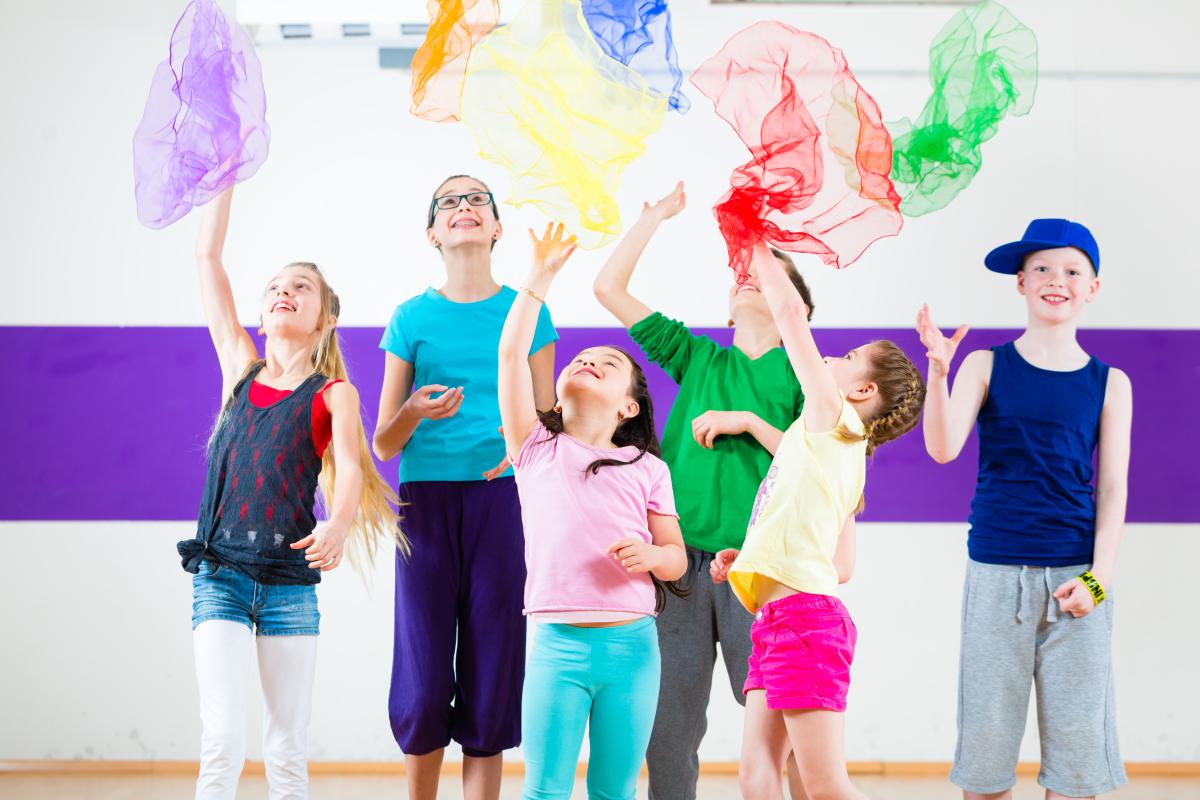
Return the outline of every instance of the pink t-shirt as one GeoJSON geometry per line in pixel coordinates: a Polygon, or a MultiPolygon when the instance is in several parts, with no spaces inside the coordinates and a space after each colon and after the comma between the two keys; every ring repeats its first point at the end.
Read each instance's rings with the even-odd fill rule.
{"type": "Polygon", "coordinates": [[[585,470],[596,459],[611,458],[630,461],[637,456],[637,448],[630,446],[612,449],[591,447],[565,434],[552,435],[539,421],[513,461],[522,508],[528,576],[525,591],[525,613],[541,618],[570,622],[602,622],[655,614],[655,594],[649,573],[630,573],[606,551],[620,538],[631,537],[651,542],[647,513],[676,516],[670,474],[664,461],[648,453],[631,465],[604,466],[594,475],[585,470]]]}

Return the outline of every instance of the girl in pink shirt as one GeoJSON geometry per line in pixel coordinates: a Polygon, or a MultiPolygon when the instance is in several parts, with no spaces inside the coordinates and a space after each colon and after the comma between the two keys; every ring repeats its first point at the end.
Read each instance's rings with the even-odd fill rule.
{"type": "Polygon", "coordinates": [[[522,508],[526,545],[525,613],[539,621],[526,669],[522,706],[522,734],[526,760],[525,799],[569,798],[585,726],[590,727],[589,796],[633,800],[657,705],[660,665],[654,614],[687,566],[667,467],[661,459],[644,372],[625,352],[613,347],[592,347],[578,354],[559,376],[556,387],[560,405],[542,415],[536,410],[527,356],[540,307],[551,282],[575,248],[574,237],[564,239],[561,224],[535,238],[533,267],[508,315],[499,346],[499,401],[506,445],[513,462],[522,508]]]}

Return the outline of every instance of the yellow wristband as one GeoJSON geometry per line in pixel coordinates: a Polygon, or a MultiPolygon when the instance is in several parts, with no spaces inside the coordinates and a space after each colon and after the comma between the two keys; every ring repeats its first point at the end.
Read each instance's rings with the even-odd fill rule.
{"type": "Polygon", "coordinates": [[[540,303],[544,305],[546,300],[540,296],[530,289],[526,287],[522,286],[521,290],[540,303]]]}
{"type": "Polygon", "coordinates": [[[1095,604],[1098,605],[1103,602],[1106,596],[1105,590],[1098,580],[1090,572],[1086,571],[1079,575],[1078,579],[1082,582],[1092,595],[1095,604]]]}

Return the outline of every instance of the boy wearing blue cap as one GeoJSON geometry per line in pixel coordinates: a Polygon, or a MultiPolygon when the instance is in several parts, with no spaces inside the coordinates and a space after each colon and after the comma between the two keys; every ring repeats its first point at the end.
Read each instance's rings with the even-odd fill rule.
{"type": "Polygon", "coordinates": [[[993,249],[984,261],[991,271],[1013,275],[1028,308],[1028,327],[1016,341],[966,355],[950,392],[948,367],[968,327],[947,338],[933,325],[927,305],[918,313],[917,328],[930,360],[923,428],[928,453],[941,464],[957,458],[975,422],[979,422],[979,474],[971,511],[962,622],[957,748],[951,778],[968,800],[1007,800],[1011,795],[1031,684],[1036,684],[1041,754],[1040,782],[1049,798],[1084,798],[1111,791],[1127,781],[1117,746],[1111,662],[1112,592],[1116,555],[1125,517],[1133,392],[1127,375],[1083,351],[1076,339],[1079,316],[1099,291],[1099,250],[1090,232],[1082,224],[1060,219],[1038,219],[1030,224],[1021,240],[993,249]],[[1094,493],[1092,457],[1098,452],[1094,493]]]}

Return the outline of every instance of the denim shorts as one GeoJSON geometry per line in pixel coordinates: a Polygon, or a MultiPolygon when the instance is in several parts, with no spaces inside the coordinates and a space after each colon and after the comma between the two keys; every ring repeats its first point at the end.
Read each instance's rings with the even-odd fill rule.
{"type": "Polygon", "coordinates": [[[220,566],[210,561],[203,561],[193,579],[193,605],[192,628],[208,620],[223,620],[243,623],[261,636],[319,635],[319,615],[315,585],[272,585],[260,583],[232,568],[220,566]]]}

